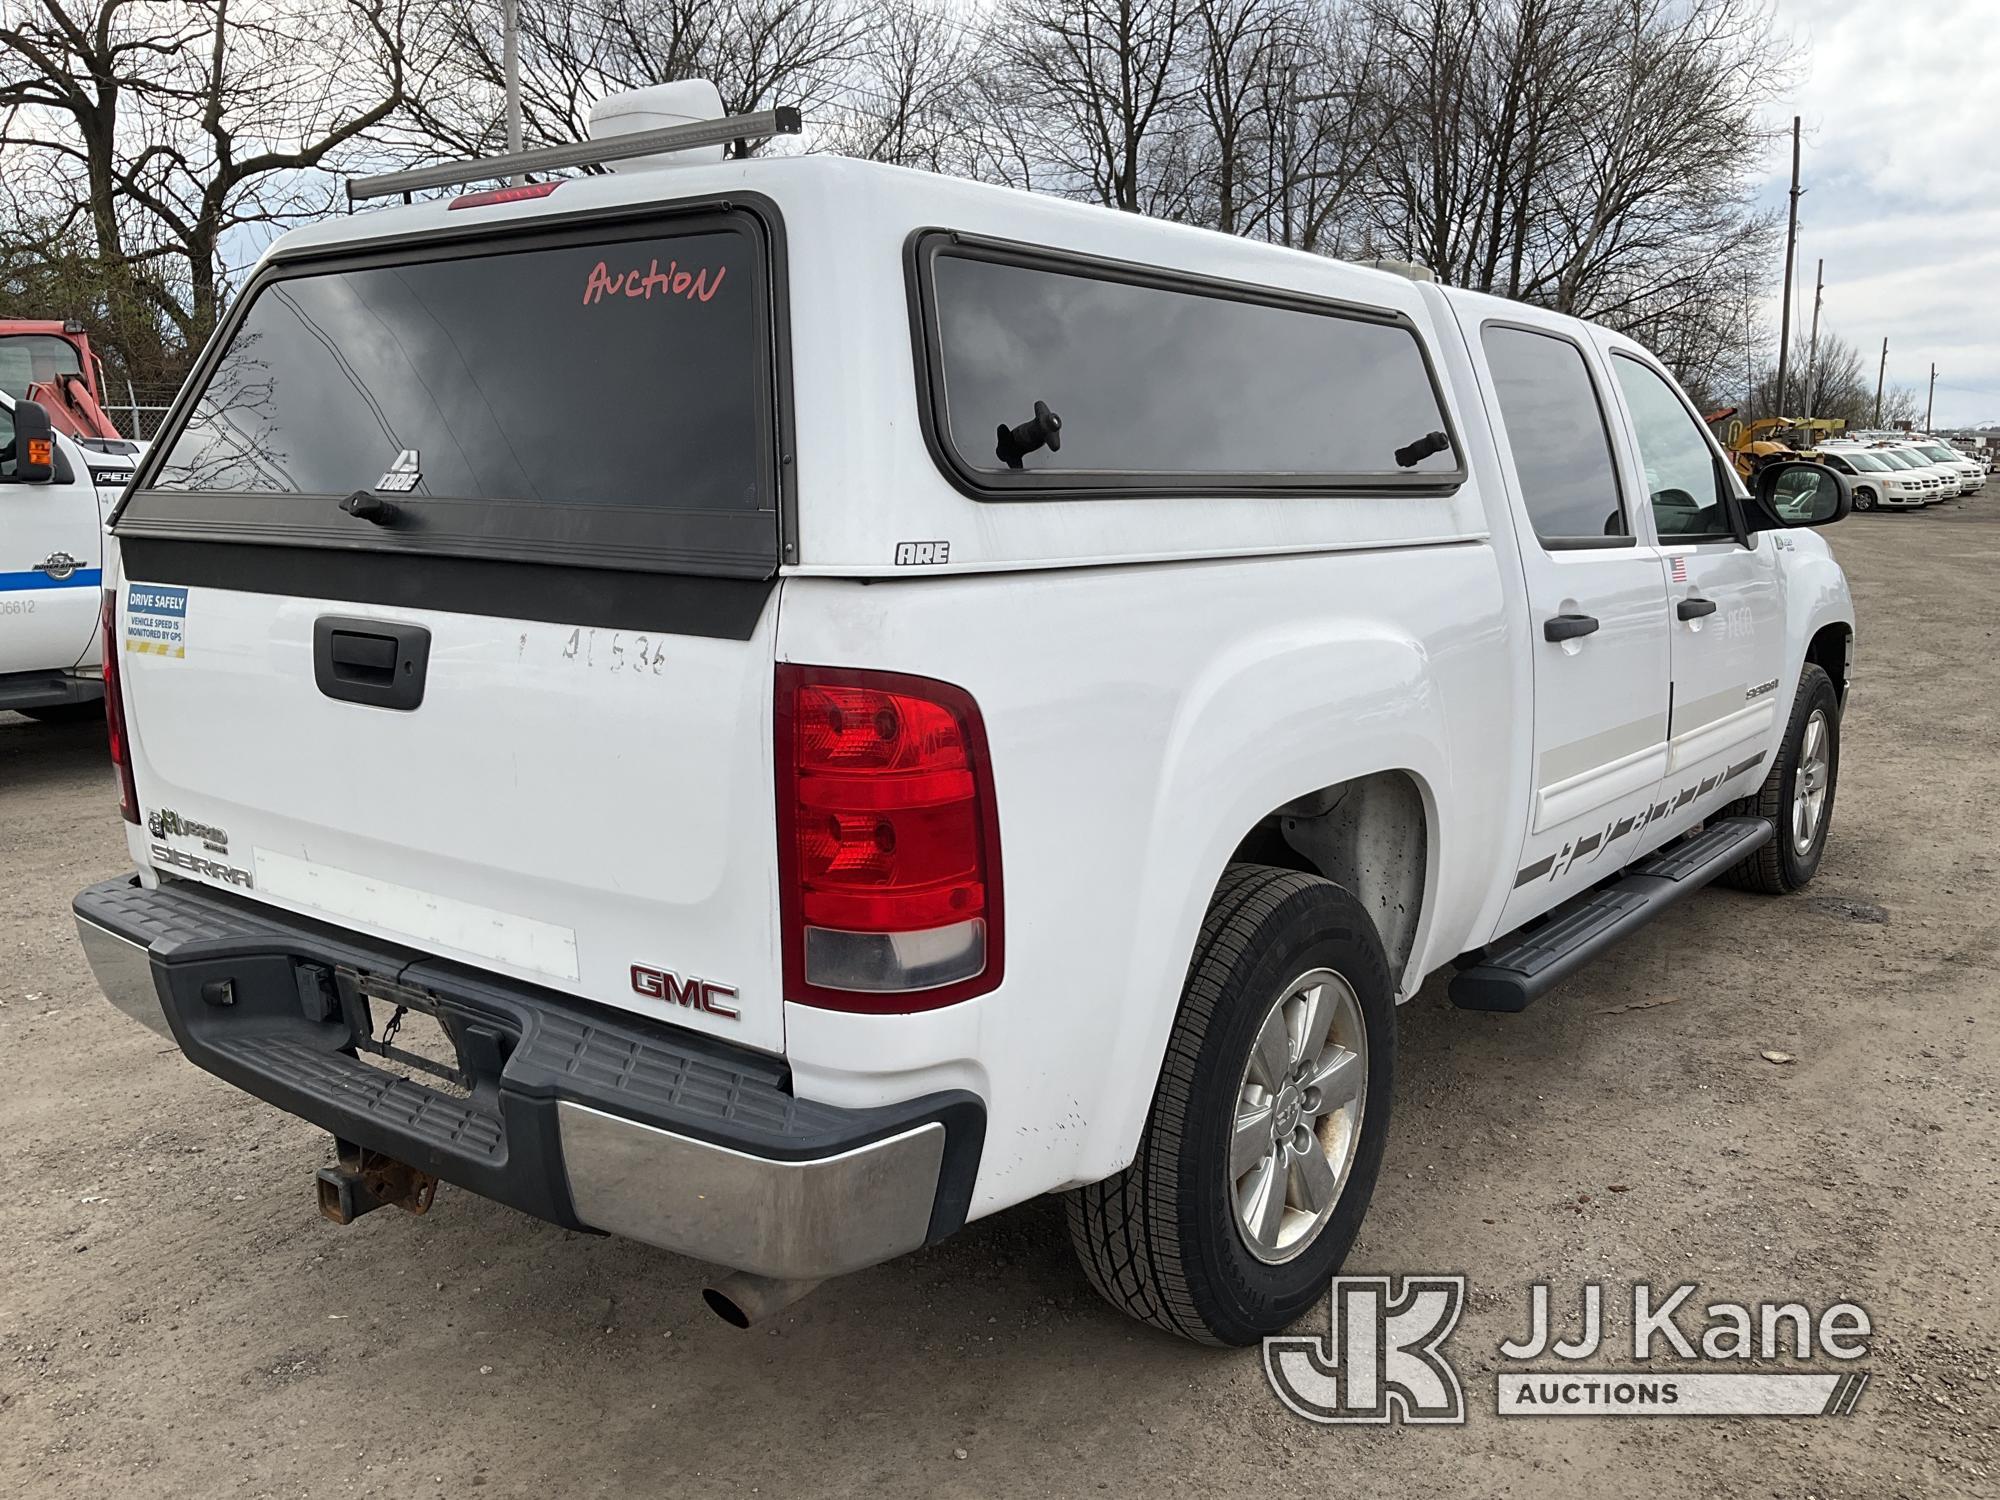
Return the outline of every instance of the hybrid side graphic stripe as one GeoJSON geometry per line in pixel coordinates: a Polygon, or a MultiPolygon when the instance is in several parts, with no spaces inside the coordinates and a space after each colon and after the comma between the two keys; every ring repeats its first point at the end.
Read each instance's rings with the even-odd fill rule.
{"type": "Polygon", "coordinates": [[[1730,768],[1682,789],[1666,800],[1636,815],[1619,819],[1608,831],[1583,836],[1574,845],[1518,870],[1515,888],[1546,876],[1552,878],[1586,855],[1606,849],[1628,834],[1664,816],[1762,764],[1767,756],[1761,752],[1730,768]]]}
{"type": "Polygon", "coordinates": [[[1738,776],[1759,766],[1766,757],[1762,752],[1728,769],[1723,776],[1724,781],[1731,780],[1738,776]]]}

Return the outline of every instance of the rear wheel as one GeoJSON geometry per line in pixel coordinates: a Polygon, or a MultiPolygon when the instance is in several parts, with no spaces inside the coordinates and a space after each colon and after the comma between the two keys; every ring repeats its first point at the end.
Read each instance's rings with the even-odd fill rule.
{"type": "Polygon", "coordinates": [[[1799,890],[1814,877],[1823,856],[1833,811],[1838,772],[1840,703],[1830,678],[1820,666],[1807,664],[1801,673],[1787,730],[1776,760],[1759,792],[1731,806],[1729,813],[1770,818],[1775,837],[1729,872],[1727,882],[1742,888],[1777,894],[1799,890]]]}
{"type": "Polygon", "coordinates": [[[1324,1296],[1361,1223],[1379,1167],[1387,1129],[1394,1055],[1393,987],[1379,937],[1353,895],[1316,876],[1260,865],[1235,865],[1219,884],[1199,938],[1137,1159],[1123,1172],[1068,1196],[1072,1240],[1092,1285],[1115,1307],[1168,1331],[1209,1344],[1248,1344],[1288,1326],[1324,1296]]]}

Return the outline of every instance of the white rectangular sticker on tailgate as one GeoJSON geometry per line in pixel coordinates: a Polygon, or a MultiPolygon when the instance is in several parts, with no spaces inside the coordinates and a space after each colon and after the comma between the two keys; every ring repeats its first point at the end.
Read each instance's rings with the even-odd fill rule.
{"type": "Polygon", "coordinates": [[[188,596],[188,588],[134,582],[128,585],[125,649],[129,652],[183,658],[185,654],[184,638],[188,596]]]}
{"type": "Polygon", "coordinates": [[[267,896],[289,901],[366,926],[403,936],[421,945],[453,950],[517,968],[571,981],[580,977],[574,930],[257,848],[253,851],[256,887],[267,896]]]}

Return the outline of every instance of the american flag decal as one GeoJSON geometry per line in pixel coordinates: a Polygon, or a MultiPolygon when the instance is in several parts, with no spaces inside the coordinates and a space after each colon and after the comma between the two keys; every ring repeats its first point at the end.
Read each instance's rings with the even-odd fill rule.
{"type": "Polygon", "coordinates": [[[1685,583],[1687,579],[1687,570],[1686,561],[1683,556],[1675,555],[1670,559],[1671,565],[1671,578],[1674,583],[1685,583]]]}

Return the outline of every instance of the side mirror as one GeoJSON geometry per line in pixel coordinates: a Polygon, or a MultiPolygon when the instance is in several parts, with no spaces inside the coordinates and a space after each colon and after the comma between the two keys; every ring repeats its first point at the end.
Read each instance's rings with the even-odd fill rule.
{"type": "Polygon", "coordinates": [[[1753,518],[1752,530],[1824,526],[1845,518],[1851,510],[1851,492],[1846,478],[1826,465],[1803,461],[1780,461],[1760,468],[1755,481],[1755,493],[1762,516],[1753,518]]]}
{"type": "Polygon", "coordinates": [[[45,408],[36,402],[23,400],[15,403],[13,413],[15,433],[11,461],[2,477],[25,483],[48,483],[54,480],[56,455],[52,424],[45,408]]]}

